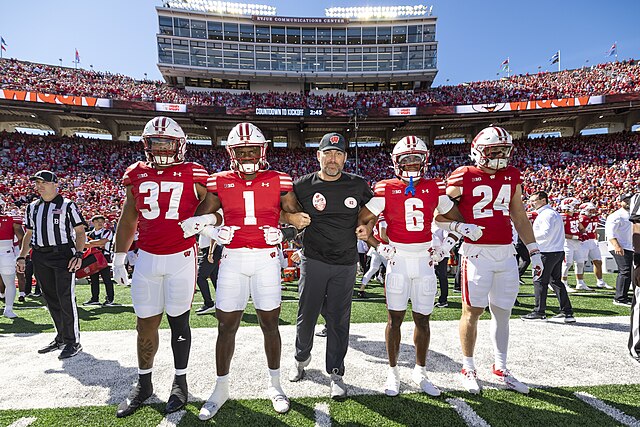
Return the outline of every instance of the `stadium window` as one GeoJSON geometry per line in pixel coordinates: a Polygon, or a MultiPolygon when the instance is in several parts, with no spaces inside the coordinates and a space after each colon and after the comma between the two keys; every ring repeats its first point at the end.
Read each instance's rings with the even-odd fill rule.
{"type": "Polygon", "coordinates": [[[361,44],[361,27],[358,27],[354,28],[348,28],[347,31],[347,44],[352,45],[357,45],[361,44]]]}
{"type": "Polygon", "coordinates": [[[529,139],[533,139],[545,137],[561,137],[561,132],[557,131],[554,131],[550,132],[545,132],[531,133],[526,137],[529,139]]]}
{"type": "Polygon", "coordinates": [[[421,43],[422,41],[422,25],[412,25],[408,26],[408,35],[407,39],[408,43],[421,43]]]}
{"type": "Polygon", "coordinates": [[[272,69],[280,71],[286,71],[285,58],[285,47],[275,46],[271,46],[271,53],[272,69]]]}
{"type": "Polygon", "coordinates": [[[332,28],[332,44],[335,45],[345,45],[346,43],[346,29],[344,28],[332,28]]]}
{"type": "Polygon", "coordinates": [[[408,50],[406,46],[394,46],[393,48],[392,71],[405,70],[407,69],[408,50]]]}
{"type": "Polygon", "coordinates": [[[391,69],[392,51],[392,47],[378,47],[378,71],[390,71],[391,69]]]}
{"type": "Polygon", "coordinates": [[[56,133],[52,130],[48,130],[32,128],[24,127],[15,127],[15,131],[17,132],[29,134],[34,135],[53,135],[56,133]]]}
{"type": "Polygon", "coordinates": [[[631,131],[634,132],[640,132],[640,125],[634,125],[631,127],[631,131]]]}
{"type": "Polygon", "coordinates": [[[424,25],[422,30],[423,38],[424,42],[431,42],[435,41],[435,25],[424,25]]]}
{"type": "Polygon", "coordinates": [[[331,44],[331,29],[329,28],[317,28],[317,44],[320,45],[326,45],[331,44]]]}
{"type": "Polygon", "coordinates": [[[332,63],[331,65],[332,71],[342,72],[346,71],[346,48],[332,48],[332,63]]]}
{"type": "Polygon", "coordinates": [[[261,70],[270,70],[271,68],[269,46],[255,46],[256,54],[256,69],[261,70]]]}
{"type": "Polygon", "coordinates": [[[363,71],[377,71],[378,62],[377,53],[377,47],[364,47],[363,50],[363,71]]]}
{"type": "Polygon", "coordinates": [[[191,37],[196,38],[203,39],[207,38],[206,22],[204,21],[195,20],[191,20],[191,37]]]}
{"type": "Polygon", "coordinates": [[[596,128],[584,129],[579,133],[582,135],[589,135],[608,134],[610,130],[606,127],[602,127],[600,128],[596,128]]]}
{"type": "Polygon", "coordinates": [[[348,71],[362,71],[362,48],[348,48],[348,71]]]}
{"type": "Polygon", "coordinates": [[[158,46],[159,62],[164,63],[172,63],[172,56],[171,39],[167,38],[159,37],[158,40],[158,46]]]}
{"type": "Polygon", "coordinates": [[[272,43],[279,43],[283,44],[286,42],[285,35],[285,28],[283,27],[279,27],[273,26],[275,27],[271,27],[271,39],[272,43]]]}
{"type": "Polygon", "coordinates": [[[178,18],[174,18],[174,28],[175,34],[181,37],[190,37],[190,30],[189,21],[188,19],[178,18]]]}
{"type": "Polygon", "coordinates": [[[208,39],[213,40],[223,40],[222,22],[213,22],[209,21],[207,24],[208,32],[208,39]]]}
{"type": "Polygon", "coordinates": [[[407,27],[405,26],[394,26],[393,29],[393,44],[402,44],[406,43],[407,39],[406,37],[407,27]]]}
{"type": "Polygon", "coordinates": [[[378,27],[377,30],[377,43],[380,44],[390,44],[391,42],[391,27],[387,26],[383,27],[378,27]]]}
{"type": "Polygon", "coordinates": [[[261,43],[270,43],[270,27],[266,26],[256,26],[256,42],[261,43]]]}
{"type": "Polygon", "coordinates": [[[238,36],[238,24],[236,23],[225,23],[227,22],[223,23],[224,29],[224,40],[227,41],[238,41],[239,37],[238,36]]]}
{"type": "Polygon", "coordinates": [[[301,71],[301,47],[287,47],[285,57],[285,66],[286,70],[291,71],[301,71]]]}
{"type": "Polygon", "coordinates": [[[423,69],[424,48],[421,44],[417,46],[409,46],[409,70],[416,70],[423,69]]]}
{"type": "Polygon", "coordinates": [[[364,27],[362,30],[362,44],[365,45],[375,45],[376,43],[376,27],[364,27]]]}
{"type": "Polygon", "coordinates": [[[434,141],[434,145],[443,145],[452,144],[450,145],[457,144],[463,144],[467,141],[463,138],[446,138],[444,139],[435,139],[434,141]]]}
{"type": "Polygon", "coordinates": [[[314,28],[303,28],[302,31],[302,43],[304,44],[308,44],[315,45],[316,43],[316,38],[315,40],[316,33],[316,29],[314,28]]]}
{"type": "Polygon", "coordinates": [[[314,47],[312,48],[306,47],[302,49],[302,71],[314,71],[315,67],[313,64],[316,64],[316,48],[314,47]]]}
{"type": "Polygon", "coordinates": [[[159,33],[162,35],[172,35],[174,34],[173,29],[173,21],[171,17],[161,16],[159,16],[159,33]]]}
{"type": "Polygon", "coordinates": [[[234,44],[224,43],[223,46],[223,67],[226,68],[236,69],[239,68],[238,61],[239,54],[238,53],[238,45],[234,44]]]}
{"type": "Polygon", "coordinates": [[[191,41],[191,66],[206,67],[206,51],[205,46],[206,46],[204,42],[199,42],[191,41]]]}
{"type": "Polygon", "coordinates": [[[103,140],[113,140],[113,136],[109,133],[105,134],[101,133],[77,132],[75,132],[74,136],[80,137],[83,138],[98,139],[103,140]]]}
{"type": "Polygon", "coordinates": [[[207,62],[208,62],[207,66],[211,68],[223,68],[222,52],[220,43],[207,43],[207,62]]]}
{"type": "Polygon", "coordinates": [[[252,45],[242,45],[241,43],[240,48],[239,57],[240,69],[254,69],[255,67],[254,53],[254,49],[252,45]]]}
{"type": "Polygon", "coordinates": [[[254,26],[249,24],[240,24],[240,41],[245,42],[249,42],[253,43],[255,39],[254,34],[254,26]]]}
{"type": "Polygon", "coordinates": [[[300,44],[301,42],[301,29],[298,27],[286,27],[287,40],[287,44],[300,44]]]}

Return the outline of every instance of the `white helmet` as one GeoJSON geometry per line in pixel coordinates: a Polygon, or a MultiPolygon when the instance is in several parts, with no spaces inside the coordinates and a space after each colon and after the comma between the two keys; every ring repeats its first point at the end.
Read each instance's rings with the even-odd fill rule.
{"type": "Polygon", "coordinates": [[[182,163],[184,160],[186,149],[186,135],[182,129],[175,120],[162,116],[151,119],[145,126],[142,134],[142,138],[145,154],[148,161],[157,165],[165,166],[182,163]],[[160,144],[170,143],[169,148],[153,148],[153,143],[160,144]]]}
{"type": "Polygon", "coordinates": [[[507,167],[514,148],[511,135],[504,129],[500,127],[487,127],[479,132],[477,136],[473,139],[471,146],[471,159],[479,166],[494,170],[498,170],[507,167]],[[503,158],[493,158],[495,154],[492,149],[496,149],[503,154],[503,158]]]}
{"type": "Polygon", "coordinates": [[[251,175],[264,170],[268,169],[269,165],[266,159],[266,152],[269,141],[266,140],[261,130],[256,126],[250,123],[238,123],[230,132],[227,140],[226,149],[231,159],[231,169],[242,174],[251,175]],[[260,147],[260,157],[251,158],[245,157],[239,158],[235,150],[242,147],[260,147]]]}
{"type": "Polygon", "coordinates": [[[392,160],[396,176],[402,179],[408,179],[412,177],[415,179],[421,178],[425,173],[429,156],[429,152],[427,146],[423,140],[415,136],[406,136],[396,143],[391,155],[392,160]],[[405,167],[411,164],[416,164],[410,156],[414,156],[415,160],[419,160],[420,167],[419,171],[411,171],[405,170],[405,167]],[[405,159],[409,161],[408,163],[402,163],[405,159]]]}
{"type": "Polygon", "coordinates": [[[563,211],[571,212],[575,212],[579,210],[580,202],[577,198],[573,197],[569,197],[564,199],[560,202],[560,209],[563,211]]]}
{"type": "Polygon", "coordinates": [[[591,202],[587,202],[579,205],[580,214],[586,216],[592,217],[597,215],[598,211],[597,207],[592,203],[591,202]]]}

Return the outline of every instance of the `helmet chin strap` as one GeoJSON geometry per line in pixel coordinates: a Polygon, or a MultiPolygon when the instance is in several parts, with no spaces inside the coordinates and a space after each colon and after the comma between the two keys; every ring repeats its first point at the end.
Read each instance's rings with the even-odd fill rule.
{"type": "Polygon", "coordinates": [[[411,196],[415,196],[416,190],[414,184],[414,178],[411,176],[409,179],[409,184],[405,190],[404,194],[407,195],[410,193],[413,195],[411,196]]]}

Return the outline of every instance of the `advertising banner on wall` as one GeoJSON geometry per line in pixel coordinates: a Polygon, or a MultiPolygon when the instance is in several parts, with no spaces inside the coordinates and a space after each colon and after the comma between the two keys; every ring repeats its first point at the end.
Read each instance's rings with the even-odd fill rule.
{"type": "Polygon", "coordinates": [[[161,103],[157,102],[156,103],[156,111],[169,112],[173,112],[186,113],[187,109],[187,108],[186,104],[161,103]]]}
{"type": "Polygon", "coordinates": [[[465,105],[459,105],[455,107],[455,112],[459,114],[478,113],[487,113],[503,111],[522,111],[543,109],[572,107],[602,104],[604,101],[604,96],[586,96],[582,97],[548,100],[537,100],[514,102],[485,104],[465,105]]]}
{"type": "Polygon", "coordinates": [[[417,108],[415,107],[403,107],[399,108],[390,108],[389,111],[389,116],[415,116],[417,113],[417,108]]]}
{"type": "Polygon", "coordinates": [[[4,89],[0,89],[0,99],[55,104],[77,106],[95,107],[106,108],[111,108],[111,99],[106,99],[89,97],[52,94],[48,94],[36,92],[23,91],[4,89]]]}

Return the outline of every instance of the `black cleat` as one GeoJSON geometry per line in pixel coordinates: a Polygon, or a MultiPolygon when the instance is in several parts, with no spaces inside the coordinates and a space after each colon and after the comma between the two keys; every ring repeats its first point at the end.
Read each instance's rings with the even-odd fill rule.
{"type": "Polygon", "coordinates": [[[63,343],[58,342],[54,340],[45,346],[41,348],[37,351],[39,354],[43,354],[48,353],[52,351],[58,350],[62,350],[65,346],[65,344],[63,343]]]}
{"type": "Polygon", "coordinates": [[[60,360],[69,358],[73,357],[82,351],[82,347],[80,343],[70,343],[65,345],[61,353],[58,357],[60,360]]]}
{"type": "Polygon", "coordinates": [[[117,409],[116,416],[120,418],[126,417],[132,414],[143,405],[144,401],[146,401],[153,393],[153,389],[152,385],[145,387],[141,386],[139,382],[132,390],[126,400],[120,403],[117,409]]]}
{"type": "Polygon", "coordinates": [[[173,413],[178,411],[185,407],[188,397],[188,389],[186,379],[186,375],[175,375],[173,383],[171,393],[165,408],[165,414],[173,413]]]}

